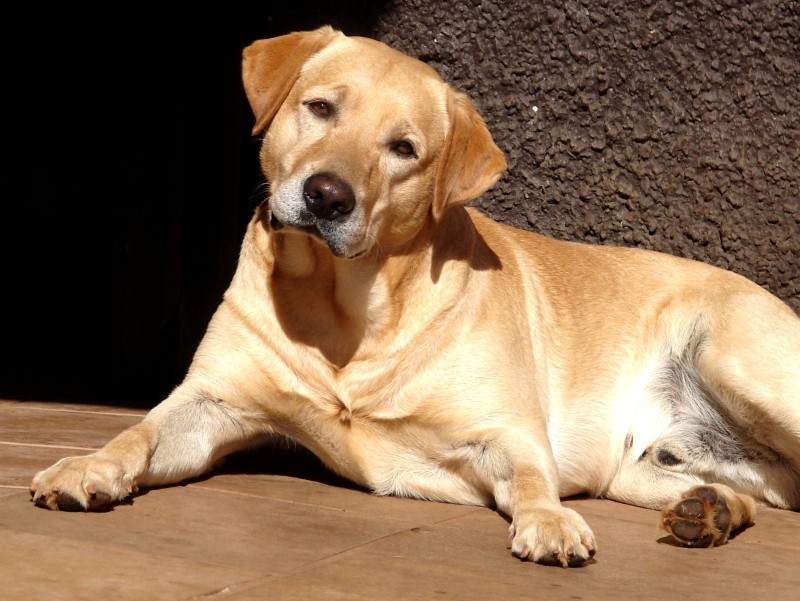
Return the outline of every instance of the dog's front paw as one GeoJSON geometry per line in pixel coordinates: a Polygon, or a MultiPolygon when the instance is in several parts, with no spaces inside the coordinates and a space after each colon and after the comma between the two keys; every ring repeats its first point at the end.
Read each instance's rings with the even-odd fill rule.
{"type": "Polygon", "coordinates": [[[749,497],[737,494],[725,486],[716,484],[697,486],[684,493],[681,499],[671,503],[662,510],[661,527],[685,546],[702,547],[713,547],[725,544],[732,532],[751,523],[755,513],[755,505],[749,497]]]}
{"type": "Polygon", "coordinates": [[[51,467],[36,474],[30,486],[31,499],[38,506],[54,510],[77,511],[101,511],[125,499],[137,489],[132,477],[126,473],[120,465],[113,461],[98,458],[94,455],[80,457],[68,457],[59,461],[51,467]]]}
{"type": "Polygon", "coordinates": [[[595,537],[583,518],[575,511],[562,507],[534,510],[516,518],[509,529],[508,546],[514,555],[522,559],[548,565],[558,565],[564,567],[583,566],[590,562],[596,551],[595,537]]]}

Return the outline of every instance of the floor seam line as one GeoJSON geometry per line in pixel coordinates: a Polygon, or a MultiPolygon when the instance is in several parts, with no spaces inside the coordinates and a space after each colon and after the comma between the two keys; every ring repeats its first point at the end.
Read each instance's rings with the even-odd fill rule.
{"type": "Polygon", "coordinates": [[[77,450],[94,452],[99,449],[96,447],[86,447],[66,445],[58,445],[39,443],[30,443],[7,441],[0,441],[0,445],[5,446],[17,446],[35,448],[44,448],[66,450],[77,450]]]}
{"type": "Polygon", "coordinates": [[[128,413],[112,411],[91,410],[83,409],[73,409],[53,407],[36,407],[26,406],[22,401],[18,404],[13,405],[15,409],[23,409],[31,411],[46,412],[55,412],[77,414],[88,414],[127,417],[143,419],[145,416],[145,412],[140,414],[136,413],[128,413]]]}

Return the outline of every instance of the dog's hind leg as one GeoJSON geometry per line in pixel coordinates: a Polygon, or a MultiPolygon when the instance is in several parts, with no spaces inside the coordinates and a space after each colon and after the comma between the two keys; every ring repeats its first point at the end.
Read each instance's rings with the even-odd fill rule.
{"type": "Polygon", "coordinates": [[[662,509],[661,527],[684,545],[708,547],[725,544],[732,532],[752,524],[756,511],[756,502],[745,491],[775,506],[790,509],[800,509],[800,319],[783,303],[759,290],[755,293],[732,295],[712,323],[697,354],[695,369],[704,387],[731,421],[730,428],[740,434],[737,444],[746,459],[731,463],[722,458],[706,477],[723,478],[731,487],[718,483],[694,486],[662,509]]]}
{"type": "Polygon", "coordinates": [[[724,482],[736,491],[745,492],[774,506],[786,509],[800,510],[800,320],[789,307],[758,288],[756,293],[749,292],[731,296],[709,326],[696,357],[695,368],[702,384],[730,420],[732,428],[741,434],[737,446],[753,461],[749,462],[756,477],[746,478],[732,476],[724,482]]]}
{"type": "Polygon", "coordinates": [[[645,457],[621,470],[603,496],[612,500],[643,507],[661,510],[660,527],[686,546],[710,547],[724,544],[733,533],[752,524],[756,513],[756,503],[750,496],[738,493],[726,486],[718,483],[706,484],[698,477],[683,473],[668,471],[651,462],[645,457]]]}
{"type": "Polygon", "coordinates": [[[688,474],[670,471],[666,470],[643,457],[634,463],[624,466],[616,475],[608,487],[602,494],[603,498],[650,509],[660,509],[671,501],[680,497],[685,490],[704,482],[699,478],[688,474]]]}
{"type": "Polygon", "coordinates": [[[699,331],[693,349],[674,363],[685,377],[671,380],[685,382],[674,397],[663,397],[674,414],[669,429],[660,435],[634,464],[623,467],[607,490],[607,497],[643,506],[662,507],[661,527],[686,546],[717,546],[725,543],[733,532],[754,522],[757,499],[784,509],[800,509],[800,319],[777,299],[755,288],[738,288],[718,305],[699,331]]]}

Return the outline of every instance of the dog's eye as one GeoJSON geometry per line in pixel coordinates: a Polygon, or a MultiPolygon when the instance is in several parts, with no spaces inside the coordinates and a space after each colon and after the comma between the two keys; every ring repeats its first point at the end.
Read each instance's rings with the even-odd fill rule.
{"type": "Polygon", "coordinates": [[[326,118],[332,116],[334,111],[333,106],[329,103],[325,101],[320,100],[316,100],[305,103],[312,112],[321,117],[326,118]]]}
{"type": "Polygon", "coordinates": [[[409,142],[405,140],[401,140],[396,142],[392,143],[391,148],[392,151],[399,156],[412,158],[416,157],[416,154],[413,145],[409,142]]]}

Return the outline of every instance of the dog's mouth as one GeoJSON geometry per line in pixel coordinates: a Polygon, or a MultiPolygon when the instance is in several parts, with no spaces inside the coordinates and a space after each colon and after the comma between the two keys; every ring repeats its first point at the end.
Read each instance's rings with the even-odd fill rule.
{"type": "Polygon", "coordinates": [[[270,211],[270,218],[269,222],[271,230],[278,231],[287,228],[291,230],[309,235],[326,244],[334,256],[350,259],[358,257],[365,253],[367,249],[361,249],[354,253],[349,253],[333,240],[329,240],[323,233],[316,224],[301,225],[295,224],[287,225],[277,218],[274,212],[270,211]]]}
{"type": "MultiPolygon", "coordinates": [[[[321,240],[325,240],[316,225],[290,225],[291,228],[316,237],[321,240]]],[[[280,230],[287,226],[279,220],[273,212],[271,212],[270,219],[270,227],[274,230],[280,230]]]]}

